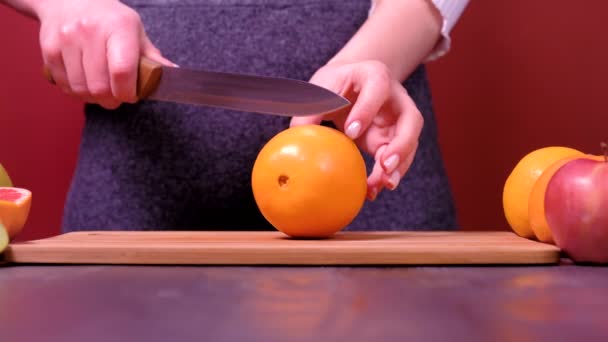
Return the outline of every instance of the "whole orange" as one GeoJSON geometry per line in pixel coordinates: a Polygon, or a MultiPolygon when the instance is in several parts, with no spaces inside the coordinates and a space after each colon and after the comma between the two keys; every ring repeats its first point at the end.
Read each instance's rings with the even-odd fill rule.
{"type": "Polygon", "coordinates": [[[367,174],[365,162],[355,143],[342,132],[332,128],[319,125],[304,125],[292,127],[280,132],[267,142],[257,156],[252,172],[252,188],[255,200],[260,211],[267,221],[280,231],[292,237],[317,238],[329,237],[347,226],[359,213],[364,203],[367,190],[367,174]]]}
{"type": "Polygon", "coordinates": [[[583,153],[573,148],[558,146],[550,146],[537,149],[529,153],[520,159],[507,178],[503,188],[503,208],[506,220],[514,232],[522,237],[531,238],[536,237],[529,220],[529,203],[530,197],[534,184],[546,169],[559,160],[570,156],[583,155],[583,153]]]}

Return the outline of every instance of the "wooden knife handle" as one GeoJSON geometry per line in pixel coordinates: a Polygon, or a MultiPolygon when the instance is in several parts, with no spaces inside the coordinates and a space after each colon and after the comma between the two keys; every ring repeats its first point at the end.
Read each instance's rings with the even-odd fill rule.
{"type": "MultiPolygon", "coordinates": [[[[145,98],[156,89],[162,75],[162,68],[161,64],[146,57],[141,57],[139,62],[136,94],[138,99],[143,99],[145,98]]],[[[43,68],[43,75],[50,83],[55,84],[55,82],[50,71],[46,65],[43,68]]]]}
{"type": "Polygon", "coordinates": [[[147,97],[155,90],[159,83],[160,79],[162,75],[162,65],[157,62],[145,57],[141,57],[139,64],[138,76],[137,85],[137,92],[136,92],[138,99],[142,99],[147,97]]]}
{"type": "Polygon", "coordinates": [[[46,65],[44,65],[43,70],[43,74],[44,76],[50,83],[55,84],[55,82],[50,71],[46,65]]]}

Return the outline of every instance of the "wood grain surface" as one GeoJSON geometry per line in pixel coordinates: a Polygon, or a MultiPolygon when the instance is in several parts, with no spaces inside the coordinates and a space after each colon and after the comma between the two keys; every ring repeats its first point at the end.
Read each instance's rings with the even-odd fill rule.
{"type": "Polygon", "coordinates": [[[9,244],[4,256],[5,260],[10,263],[121,264],[257,265],[362,265],[407,264],[411,265],[490,264],[557,264],[560,258],[560,251],[557,247],[519,237],[512,233],[499,231],[483,232],[460,231],[372,232],[341,232],[328,239],[307,240],[290,238],[279,232],[146,231],[142,232],[116,231],[94,231],[90,232],[74,232],[43,239],[9,244]]]}

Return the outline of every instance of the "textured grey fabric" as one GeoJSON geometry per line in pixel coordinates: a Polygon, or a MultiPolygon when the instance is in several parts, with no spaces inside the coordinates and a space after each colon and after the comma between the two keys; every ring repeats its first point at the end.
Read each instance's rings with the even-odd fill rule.
{"type": "MultiPolygon", "coordinates": [[[[272,229],[259,213],[250,188],[251,167],[260,148],[274,135],[289,125],[286,118],[148,101],[132,105],[125,105],[114,111],[107,111],[97,106],[87,106],[79,159],[66,205],[63,227],[64,231],[99,229],[126,230],[184,229],[218,230],[247,229],[272,229]]],[[[367,17],[369,6],[368,0],[343,1],[339,0],[132,0],[126,2],[139,12],[151,39],[167,57],[181,66],[294,78],[306,80],[345,44],[367,17]]],[[[347,230],[411,230],[456,228],[455,212],[437,141],[436,125],[424,67],[420,66],[405,84],[426,119],[415,162],[397,191],[382,193],[376,201],[367,203],[360,214],[347,230]]],[[[369,168],[372,159],[366,156],[369,168]]]]}

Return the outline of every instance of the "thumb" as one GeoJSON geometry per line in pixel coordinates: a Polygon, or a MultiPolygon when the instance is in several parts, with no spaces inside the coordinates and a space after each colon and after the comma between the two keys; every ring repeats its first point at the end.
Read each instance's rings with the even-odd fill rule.
{"type": "Polygon", "coordinates": [[[290,123],[290,127],[291,127],[314,124],[320,124],[322,121],[324,116],[321,114],[322,115],[301,116],[296,116],[291,119],[290,123]]]}
{"type": "MultiPolygon", "coordinates": [[[[337,80],[341,80],[341,77],[336,76],[334,67],[320,68],[310,79],[309,82],[318,86],[325,88],[340,95],[343,81],[342,83],[337,80]]],[[[291,127],[310,124],[320,124],[324,120],[328,120],[342,113],[333,113],[329,115],[325,114],[319,114],[307,116],[296,116],[291,119],[290,126],[291,127]]]]}
{"type": "Polygon", "coordinates": [[[158,62],[166,66],[174,67],[178,67],[177,64],[164,57],[160,51],[150,40],[146,33],[142,32],[141,44],[142,44],[141,48],[141,52],[143,56],[149,58],[158,62]]]}

